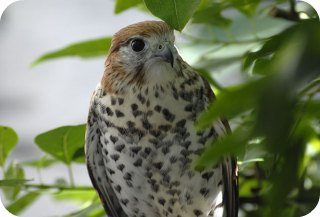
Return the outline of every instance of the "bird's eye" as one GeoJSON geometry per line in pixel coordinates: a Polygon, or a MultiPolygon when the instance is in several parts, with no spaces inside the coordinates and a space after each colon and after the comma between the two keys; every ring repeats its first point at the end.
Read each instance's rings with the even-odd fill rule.
{"type": "Polygon", "coordinates": [[[143,50],[145,46],[145,44],[143,40],[141,39],[134,39],[131,43],[132,50],[136,52],[139,52],[143,50]]]}

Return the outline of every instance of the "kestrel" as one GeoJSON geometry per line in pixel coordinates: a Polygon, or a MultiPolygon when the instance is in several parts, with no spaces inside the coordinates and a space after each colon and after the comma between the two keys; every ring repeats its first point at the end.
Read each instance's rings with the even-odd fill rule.
{"type": "Polygon", "coordinates": [[[214,95],[207,81],[198,74],[182,59],[174,45],[174,36],[173,31],[166,23],[159,21],[145,21],[128,26],[122,29],[113,36],[111,47],[105,63],[105,70],[101,81],[95,89],[91,101],[86,134],[86,157],[88,171],[92,182],[100,197],[108,217],[236,217],[238,210],[237,200],[238,196],[236,168],[236,161],[230,157],[223,157],[220,163],[215,166],[199,171],[194,169],[192,162],[199,157],[205,147],[221,136],[227,133],[229,128],[227,122],[221,119],[214,122],[211,127],[197,132],[194,125],[200,113],[205,110],[214,99],[214,95]]]}

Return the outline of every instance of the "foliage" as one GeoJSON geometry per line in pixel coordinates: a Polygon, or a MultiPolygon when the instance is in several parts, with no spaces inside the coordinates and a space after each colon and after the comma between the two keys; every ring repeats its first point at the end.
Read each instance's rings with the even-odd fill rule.
{"type": "MultiPolygon", "coordinates": [[[[170,1],[148,0],[136,0],[132,1],[116,0],[115,13],[121,13],[130,8],[143,8],[165,21],[175,29],[181,32],[176,35],[184,39],[179,45],[182,56],[191,64],[212,84],[218,99],[202,114],[197,123],[198,128],[208,127],[213,121],[222,116],[229,119],[233,132],[209,146],[195,164],[195,166],[207,167],[215,164],[221,156],[231,154],[236,156],[239,161],[240,211],[243,216],[302,216],[309,212],[317,203],[320,193],[320,177],[319,173],[320,157],[320,40],[320,27],[317,16],[312,14],[308,20],[301,20],[292,0],[275,0],[271,1],[253,0],[238,1],[234,0],[194,0],[190,1],[178,0],[170,1]],[[233,82],[221,83],[227,78],[232,78],[233,82]]],[[[71,163],[85,163],[83,150],[85,125],[59,127],[36,136],[35,142],[44,153],[45,157],[29,162],[7,162],[8,155],[15,147],[18,137],[12,128],[0,126],[0,164],[4,172],[4,180],[0,180],[0,186],[10,204],[7,208],[14,213],[20,213],[43,194],[49,194],[57,200],[80,203],[79,210],[65,216],[103,216],[104,212],[92,187],[78,186],[74,184],[71,163]],[[39,172],[58,162],[62,162],[69,168],[70,184],[63,182],[51,185],[25,180],[24,167],[35,167],[39,172]],[[56,190],[54,194],[47,190],[56,190]]],[[[111,37],[77,43],[57,51],[46,54],[35,61],[33,65],[55,58],[70,56],[76,56],[85,58],[105,55],[110,45],[111,37]]]]}
{"type": "Polygon", "coordinates": [[[6,160],[9,154],[14,148],[16,145],[18,141],[18,137],[14,130],[12,128],[4,126],[0,126],[0,166],[2,166],[3,167],[6,160]]]}
{"type": "Polygon", "coordinates": [[[144,2],[151,13],[160,18],[168,23],[174,28],[180,31],[183,29],[186,24],[193,14],[200,2],[200,0],[176,0],[170,1],[150,0],[145,0],[144,2]]]}
{"type": "Polygon", "coordinates": [[[85,143],[84,135],[85,133],[85,124],[76,126],[65,126],[54,129],[39,135],[35,138],[35,142],[44,152],[49,154],[53,157],[62,162],[68,165],[73,161],[79,160],[84,163],[84,159],[78,159],[77,154],[82,151],[85,143]]]}
{"type": "Polygon", "coordinates": [[[102,38],[81,42],[70,45],[62,49],[48,53],[42,56],[36,60],[32,63],[32,66],[35,66],[40,63],[47,60],[64,57],[73,56],[85,58],[93,58],[98,56],[105,55],[107,50],[110,48],[111,44],[111,38],[109,37],[104,37],[106,38],[102,38]]]}

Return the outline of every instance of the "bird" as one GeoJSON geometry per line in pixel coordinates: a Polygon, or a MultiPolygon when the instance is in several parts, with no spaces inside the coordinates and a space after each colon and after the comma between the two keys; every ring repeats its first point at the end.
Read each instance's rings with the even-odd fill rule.
{"type": "Polygon", "coordinates": [[[110,217],[236,217],[238,212],[238,187],[236,161],[232,156],[221,156],[221,161],[216,165],[207,168],[195,169],[194,162],[212,142],[229,133],[230,129],[227,121],[221,118],[213,122],[211,126],[202,130],[196,129],[195,124],[200,114],[207,109],[209,105],[215,101],[215,96],[208,82],[203,78],[189,65],[182,59],[175,44],[175,38],[173,29],[163,21],[142,21],[123,28],[113,35],[111,45],[106,59],[102,78],[95,89],[91,98],[86,131],[85,155],[87,168],[91,181],[99,196],[106,213],[110,217]]]}

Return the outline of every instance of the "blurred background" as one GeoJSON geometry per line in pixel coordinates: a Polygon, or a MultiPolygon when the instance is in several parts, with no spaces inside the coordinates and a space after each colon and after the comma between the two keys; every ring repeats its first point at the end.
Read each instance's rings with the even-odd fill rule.
{"type": "MultiPolygon", "coordinates": [[[[29,0],[12,3],[3,13],[0,22],[0,124],[9,126],[15,129],[19,136],[19,142],[16,149],[10,156],[9,160],[16,159],[22,161],[33,160],[43,156],[34,142],[34,137],[40,133],[64,125],[71,125],[85,123],[87,115],[90,97],[103,72],[104,57],[85,61],[75,58],[65,58],[47,62],[33,68],[29,67],[33,61],[46,52],[58,49],[74,42],[102,37],[111,35],[121,28],[132,23],[153,18],[145,13],[140,13],[136,10],[129,10],[119,15],[115,16],[113,12],[114,8],[114,1],[108,0],[29,0]]],[[[47,197],[42,197],[23,213],[23,217],[46,216],[60,216],[76,208],[70,204],[56,203],[47,197]]],[[[58,177],[67,179],[68,175],[66,166],[58,165],[47,169],[42,175],[43,181],[50,184],[58,177]]],[[[91,185],[86,169],[83,165],[72,165],[76,177],[75,184],[91,185]]],[[[38,179],[34,169],[26,169],[27,179],[38,179]]],[[[0,197],[5,205],[4,197],[0,197]]]]}

